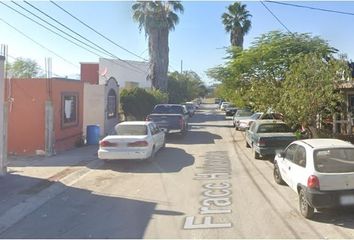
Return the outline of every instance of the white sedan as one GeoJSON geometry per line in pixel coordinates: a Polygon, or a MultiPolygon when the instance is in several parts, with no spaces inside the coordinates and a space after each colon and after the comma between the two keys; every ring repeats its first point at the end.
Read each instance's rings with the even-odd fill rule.
{"type": "Polygon", "coordinates": [[[277,184],[281,184],[285,183],[297,193],[299,197],[299,206],[301,214],[308,219],[313,216],[315,207],[318,210],[329,208],[354,206],[354,147],[351,143],[335,139],[308,139],[306,140],[300,140],[292,142],[284,151],[276,156],[274,160],[274,178],[277,184]]]}
{"type": "Polygon", "coordinates": [[[154,160],[154,157],[158,150],[165,147],[165,133],[157,127],[155,123],[147,121],[129,121],[120,123],[115,126],[116,135],[110,135],[105,137],[104,139],[100,141],[98,153],[98,158],[104,160],[129,159],[140,159],[150,161],[154,160]]]}

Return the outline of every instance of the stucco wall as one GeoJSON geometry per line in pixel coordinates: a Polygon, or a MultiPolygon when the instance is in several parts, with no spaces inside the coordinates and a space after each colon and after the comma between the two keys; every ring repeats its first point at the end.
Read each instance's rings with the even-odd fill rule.
{"type": "Polygon", "coordinates": [[[114,77],[117,81],[121,89],[126,86],[126,82],[135,82],[139,83],[139,88],[151,88],[151,81],[146,80],[148,75],[149,63],[145,62],[131,61],[129,60],[125,61],[109,59],[101,58],[99,60],[99,73],[107,72],[105,76],[99,75],[99,84],[105,84],[110,77],[114,77]]]}
{"type": "Polygon", "coordinates": [[[76,80],[54,79],[52,81],[52,96],[54,111],[54,120],[55,142],[55,151],[59,152],[67,149],[74,148],[77,142],[82,138],[83,110],[83,82],[76,80]],[[63,92],[69,92],[78,93],[78,111],[77,115],[78,121],[75,126],[65,127],[62,126],[62,96],[63,92]]]}
{"type": "Polygon", "coordinates": [[[81,75],[81,81],[86,82],[92,84],[98,84],[99,78],[99,67],[98,63],[81,63],[81,72],[80,77],[81,75]]]}
{"type": "Polygon", "coordinates": [[[34,155],[37,150],[45,150],[45,101],[47,98],[47,88],[46,79],[11,79],[11,85],[7,81],[5,94],[6,100],[9,94],[9,92],[13,102],[9,104],[8,121],[8,154],[27,155],[34,155]]]}
{"type": "Polygon", "coordinates": [[[100,133],[102,137],[104,134],[105,107],[105,85],[98,85],[84,84],[84,102],[83,125],[83,132],[86,137],[86,127],[89,125],[100,125],[100,133]]]}

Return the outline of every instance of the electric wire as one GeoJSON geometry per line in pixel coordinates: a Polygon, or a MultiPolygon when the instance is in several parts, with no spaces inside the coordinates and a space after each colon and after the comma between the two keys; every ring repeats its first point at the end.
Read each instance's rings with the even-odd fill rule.
{"type": "Polygon", "coordinates": [[[62,7],[56,3],[52,1],[49,1],[53,4],[58,8],[60,9],[85,26],[93,31],[97,34],[99,35],[111,43],[123,50],[145,61],[149,61],[148,60],[142,57],[127,49],[116,43],[112,40],[104,35],[87,24],[62,7]]]}
{"type": "Polygon", "coordinates": [[[7,25],[19,33],[30,40],[35,43],[42,48],[53,54],[67,63],[79,69],[81,68],[77,65],[73,63],[56,53],[43,45],[27,35],[23,32],[21,31],[17,28],[6,21],[4,19],[0,18],[0,21],[7,25]]]}
{"type": "MultiPolygon", "coordinates": [[[[96,56],[101,57],[103,57],[102,56],[83,46],[62,35],[59,33],[58,33],[44,25],[33,19],[14,8],[1,1],[0,2],[0,3],[19,14],[37,24],[49,31],[72,43],[73,44],[91,53],[96,56]]],[[[23,7],[19,5],[21,8],[35,16],[45,22],[62,32],[63,32],[62,30],[42,19],[28,10],[23,7]]],[[[83,44],[96,50],[96,49],[89,45],[85,43],[83,43],[83,44]]],[[[140,68],[139,71],[145,74],[147,73],[145,72],[143,72],[140,68]]],[[[119,63],[115,62],[113,63],[121,66],[119,63]]],[[[68,35],[73,38],[71,35],[64,32],[67,35],[68,35]]],[[[13,3],[17,5],[19,4],[15,3],[13,3]]]]}
{"type": "MultiPolygon", "coordinates": [[[[136,69],[139,71],[141,71],[142,70],[138,68],[130,63],[126,61],[121,59],[115,55],[111,53],[102,47],[88,39],[70,28],[60,22],[46,13],[41,10],[32,4],[26,1],[24,1],[26,4],[38,11],[55,22],[68,30],[78,36],[90,43],[96,47],[104,52],[104,53],[113,58],[115,58],[126,63],[127,64],[136,69]]],[[[13,1],[12,1],[13,3],[15,2],[13,1]]]]}
{"type": "Polygon", "coordinates": [[[264,1],[260,1],[260,2],[271,14],[287,31],[292,34],[292,33],[285,25],[271,10],[262,2],[264,1]]]}
{"type": "Polygon", "coordinates": [[[275,1],[265,0],[265,2],[267,2],[277,4],[289,6],[301,8],[304,8],[314,10],[326,12],[341,14],[345,15],[349,15],[354,16],[354,13],[341,11],[326,9],[315,7],[306,6],[302,5],[295,4],[283,2],[279,2],[275,1]]]}
{"type": "MultiPolygon", "coordinates": [[[[53,1],[49,1],[53,4],[58,8],[62,10],[62,11],[66,13],[73,18],[88,28],[111,43],[123,50],[141,59],[148,62],[148,60],[133,52],[116,43],[112,40],[98,31],[81,20],[73,14],[68,11],[62,7],[58,4],[53,1]]],[[[176,71],[173,67],[169,64],[169,67],[176,71]]],[[[144,53],[146,51],[145,49],[144,53]]]]}

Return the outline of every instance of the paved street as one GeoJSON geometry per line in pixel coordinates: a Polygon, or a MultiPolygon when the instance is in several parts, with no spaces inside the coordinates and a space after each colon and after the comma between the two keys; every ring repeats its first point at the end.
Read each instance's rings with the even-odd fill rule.
{"type": "Polygon", "coordinates": [[[0,238],[354,238],[354,211],[328,211],[316,213],[313,220],[306,220],[299,214],[297,195],[286,186],[278,186],[273,179],[273,166],[269,160],[253,160],[250,148],[246,148],[243,133],[233,130],[231,120],[225,120],[224,114],[217,110],[215,105],[206,105],[193,117],[190,124],[191,130],[185,137],[169,135],[166,148],[157,154],[156,160],[152,163],[142,162],[121,161],[113,163],[105,163],[94,160],[85,173],[75,180],[61,185],[62,191],[39,204],[35,209],[0,233],[0,238]]]}

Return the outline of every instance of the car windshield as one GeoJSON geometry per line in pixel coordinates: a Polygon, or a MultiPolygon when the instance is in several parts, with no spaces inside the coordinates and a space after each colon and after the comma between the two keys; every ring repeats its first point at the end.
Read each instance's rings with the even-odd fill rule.
{"type": "Polygon", "coordinates": [[[161,114],[183,114],[183,111],[181,106],[175,105],[159,105],[157,106],[156,106],[152,112],[152,113],[161,114]]]}
{"type": "Polygon", "coordinates": [[[291,128],[286,125],[287,124],[277,123],[272,123],[268,124],[261,124],[258,128],[258,133],[279,133],[292,132],[291,128]]]}
{"type": "Polygon", "coordinates": [[[328,148],[330,149],[317,150],[314,154],[314,163],[316,171],[326,173],[337,173],[354,172],[354,148],[328,148]]]}
{"type": "Polygon", "coordinates": [[[252,115],[251,118],[252,119],[256,120],[257,119],[260,117],[261,113],[256,113],[252,115]]]}
{"type": "Polygon", "coordinates": [[[238,117],[251,116],[254,114],[252,112],[243,110],[240,110],[236,112],[235,116],[238,117]]]}
{"type": "Polygon", "coordinates": [[[116,135],[124,136],[131,135],[147,135],[147,126],[143,125],[118,125],[116,128],[116,135]]]}

